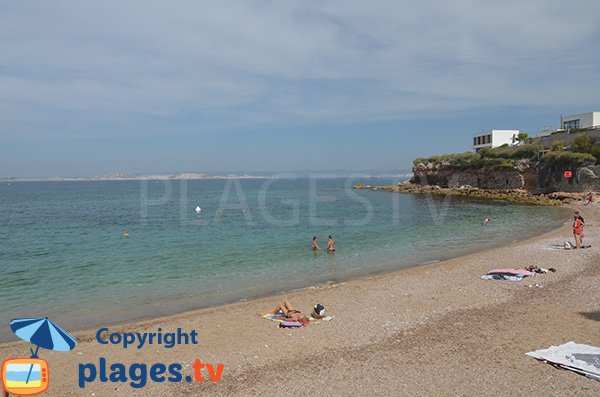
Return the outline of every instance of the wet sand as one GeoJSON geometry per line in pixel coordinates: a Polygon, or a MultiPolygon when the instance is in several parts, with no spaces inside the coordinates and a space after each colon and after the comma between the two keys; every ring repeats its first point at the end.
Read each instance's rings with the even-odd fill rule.
{"type": "MultiPolygon", "coordinates": [[[[359,396],[370,395],[413,396],[596,396],[600,395],[600,383],[568,371],[557,369],[526,356],[526,352],[572,341],[600,346],[600,210],[596,207],[579,207],[586,220],[586,240],[593,248],[576,251],[552,250],[549,246],[573,239],[569,221],[564,227],[533,239],[443,262],[323,287],[294,292],[146,321],[110,326],[111,331],[164,332],[197,330],[199,344],[167,348],[157,345],[124,348],[97,343],[94,330],[75,333],[79,343],[74,351],[67,353],[39,351],[50,366],[50,388],[45,396],[249,396],[294,395],[359,396]],[[223,363],[225,368],[220,382],[149,383],[141,389],[132,389],[127,383],[93,382],[79,389],[77,377],[79,364],[98,363],[101,356],[109,363],[145,363],[148,367],[155,363],[182,363],[184,376],[192,373],[191,365],[198,358],[204,362],[223,363]],[[322,321],[300,329],[278,329],[277,323],[256,317],[256,313],[270,309],[286,297],[305,312],[318,302],[335,318],[327,323],[322,321]],[[479,276],[494,267],[525,267],[531,265],[556,268],[557,272],[526,278],[520,282],[484,281],[479,276]]],[[[26,356],[29,350],[27,343],[0,344],[0,358],[26,356]]]]}

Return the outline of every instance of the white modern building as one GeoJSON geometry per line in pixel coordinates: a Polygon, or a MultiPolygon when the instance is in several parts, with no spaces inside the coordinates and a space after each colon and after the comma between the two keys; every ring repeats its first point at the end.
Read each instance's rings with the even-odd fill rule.
{"type": "Polygon", "coordinates": [[[476,151],[483,148],[493,148],[501,146],[507,144],[511,146],[516,142],[516,138],[520,132],[519,130],[492,130],[490,131],[482,132],[474,135],[473,140],[473,149],[476,151]]]}
{"type": "Polygon", "coordinates": [[[600,126],[600,112],[590,112],[586,113],[567,116],[561,116],[560,121],[560,128],[564,130],[596,127],[600,126]]]}

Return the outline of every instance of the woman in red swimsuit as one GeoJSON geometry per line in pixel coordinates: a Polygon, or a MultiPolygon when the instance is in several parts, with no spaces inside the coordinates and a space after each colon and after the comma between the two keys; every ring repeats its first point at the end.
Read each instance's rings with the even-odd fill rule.
{"type": "Polygon", "coordinates": [[[583,217],[580,215],[579,211],[574,212],[573,233],[575,240],[576,245],[575,249],[579,249],[580,248],[582,244],[582,240],[584,236],[583,231],[584,225],[585,225],[583,217]]]}

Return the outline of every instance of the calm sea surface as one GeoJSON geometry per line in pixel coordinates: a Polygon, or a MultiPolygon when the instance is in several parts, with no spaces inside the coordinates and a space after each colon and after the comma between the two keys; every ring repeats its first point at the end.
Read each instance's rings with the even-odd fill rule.
{"type": "MultiPolygon", "coordinates": [[[[202,180],[184,181],[0,182],[0,341],[14,339],[8,327],[10,319],[20,317],[48,317],[67,329],[73,330],[128,319],[169,313],[227,302],[440,260],[525,238],[561,225],[567,218],[563,209],[398,194],[349,189],[353,183],[392,184],[396,179],[333,179],[202,180]],[[329,233],[335,238],[337,251],[331,256],[323,249],[315,255],[310,248],[313,235],[317,236],[321,247],[325,249],[329,233]],[[485,216],[493,219],[485,229],[480,225],[485,216]]],[[[494,263],[494,267],[511,264],[494,263]]]]}

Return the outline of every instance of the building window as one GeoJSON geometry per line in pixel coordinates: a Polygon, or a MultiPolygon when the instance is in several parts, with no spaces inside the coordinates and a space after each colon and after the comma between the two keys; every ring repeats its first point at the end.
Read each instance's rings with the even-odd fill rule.
{"type": "Polygon", "coordinates": [[[487,136],[487,143],[490,144],[491,144],[492,136],[493,135],[489,134],[487,136]]]}
{"type": "Polygon", "coordinates": [[[563,129],[576,129],[580,128],[580,120],[578,119],[574,120],[566,121],[563,122],[563,129]]]}
{"type": "Polygon", "coordinates": [[[473,145],[476,146],[477,144],[477,139],[475,136],[473,139],[473,145]]]}

